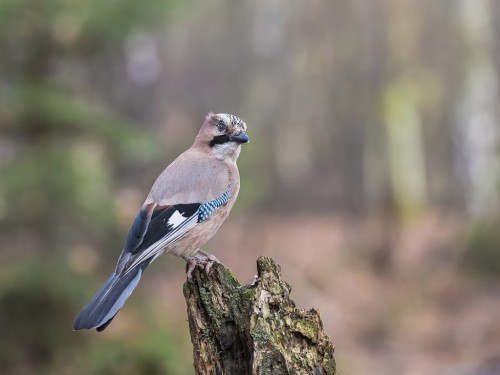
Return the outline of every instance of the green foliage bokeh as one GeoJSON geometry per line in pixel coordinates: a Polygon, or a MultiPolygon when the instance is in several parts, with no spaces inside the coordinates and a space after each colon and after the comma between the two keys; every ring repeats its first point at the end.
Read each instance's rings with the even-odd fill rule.
{"type": "MultiPolygon", "coordinates": [[[[88,340],[88,336],[71,333],[71,318],[93,293],[97,283],[85,269],[70,266],[80,245],[119,249],[123,240],[123,229],[118,226],[114,192],[117,172],[124,160],[150,160],[158,151],[158,142],[141,131],[140,125],[102,102],[85,86],[85,77],[63,76],[57,74],[59,67],[74,64],[89,64],[95,59],[120,55],[125,40],[132,33],[151,29],[167,20],[175,4],[169,0],[150,1],[146,4],[131,0],[109,1],[21,0],[0,1],[0,69],[10,73],[0,78],[0,227],[2,257],[8,257],[9,262],[0,264],[0,373],[14,374],[128,374],[143,373],[154,374],[179,373],[179,361],[166,361],[169,352],[174,357],[181,357],[171,334],[161,329],[153,322],[138,322],[139,340],[119,340],[102,337],[98,340],[88,340]]],[[[80,264],[91,264],[95,276],[97,264],[91,262],[92,251],[84,248],[80,253],[80,264]]]]}

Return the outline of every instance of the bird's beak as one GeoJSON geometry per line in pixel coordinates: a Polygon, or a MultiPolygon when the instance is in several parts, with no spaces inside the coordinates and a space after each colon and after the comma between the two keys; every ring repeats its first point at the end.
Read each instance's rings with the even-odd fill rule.
{"type": "Polygon", "coordinates": [[[229,136],[230,140],[233,141],[240,143],[248,143],[250,140],[246,133],[245,132],[241,132],[238,134],[229,136]]]}

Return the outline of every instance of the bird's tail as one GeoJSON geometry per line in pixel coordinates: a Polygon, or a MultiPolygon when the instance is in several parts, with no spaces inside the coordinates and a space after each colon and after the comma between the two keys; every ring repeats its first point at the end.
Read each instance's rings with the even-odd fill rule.
{"type": "Polygon", "coordinates": [[[113,273],[103,285],[93,298],[82,310],[77,316],[73,323],[73,330],[88,329],[96,328],[98,332],[104,330],[122,307],[138,283],[143,272],[150,262],[148,261],[138,265],[135,269],[124,275],[113,273]]]}

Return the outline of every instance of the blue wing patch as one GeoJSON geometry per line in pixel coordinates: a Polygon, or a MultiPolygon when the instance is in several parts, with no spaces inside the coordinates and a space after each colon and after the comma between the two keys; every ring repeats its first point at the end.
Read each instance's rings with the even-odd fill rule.
{"type": "Polygon", "coordinates": [[[201,204],[199,207],[198,220],[197,222],[200,223],[204,221],[209,219],[214,212],[219,208],[227,203],[229,199],[230,195],[230,185],[224,192],[221,196],[209,202],[201,204]]]}

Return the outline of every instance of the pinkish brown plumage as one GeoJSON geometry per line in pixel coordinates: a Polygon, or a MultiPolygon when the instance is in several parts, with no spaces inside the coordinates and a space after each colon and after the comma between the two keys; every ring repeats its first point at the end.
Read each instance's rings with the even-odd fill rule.
{"type": "Polygon", "coordinates": [[[196,265],[202,264],[208,272],[212,263],[218,259],[200,249],[215,233],[228,215],[236,200],[240,185],[239,173],[236,163],[242,144],[249,141],[246,131],[246,124],[234,115],[209,113],[206,118],[192,146],[172,162],[160,175],[154,184],[132,226],[127,240],[114,272],[93,298],[74,320],[73,330],[97,328],[100,332],[109,324],[136,286],[143,272],[151,262],[163,253],[171,254],[183,257],[189,263],[188,278],[196,265]]]}

